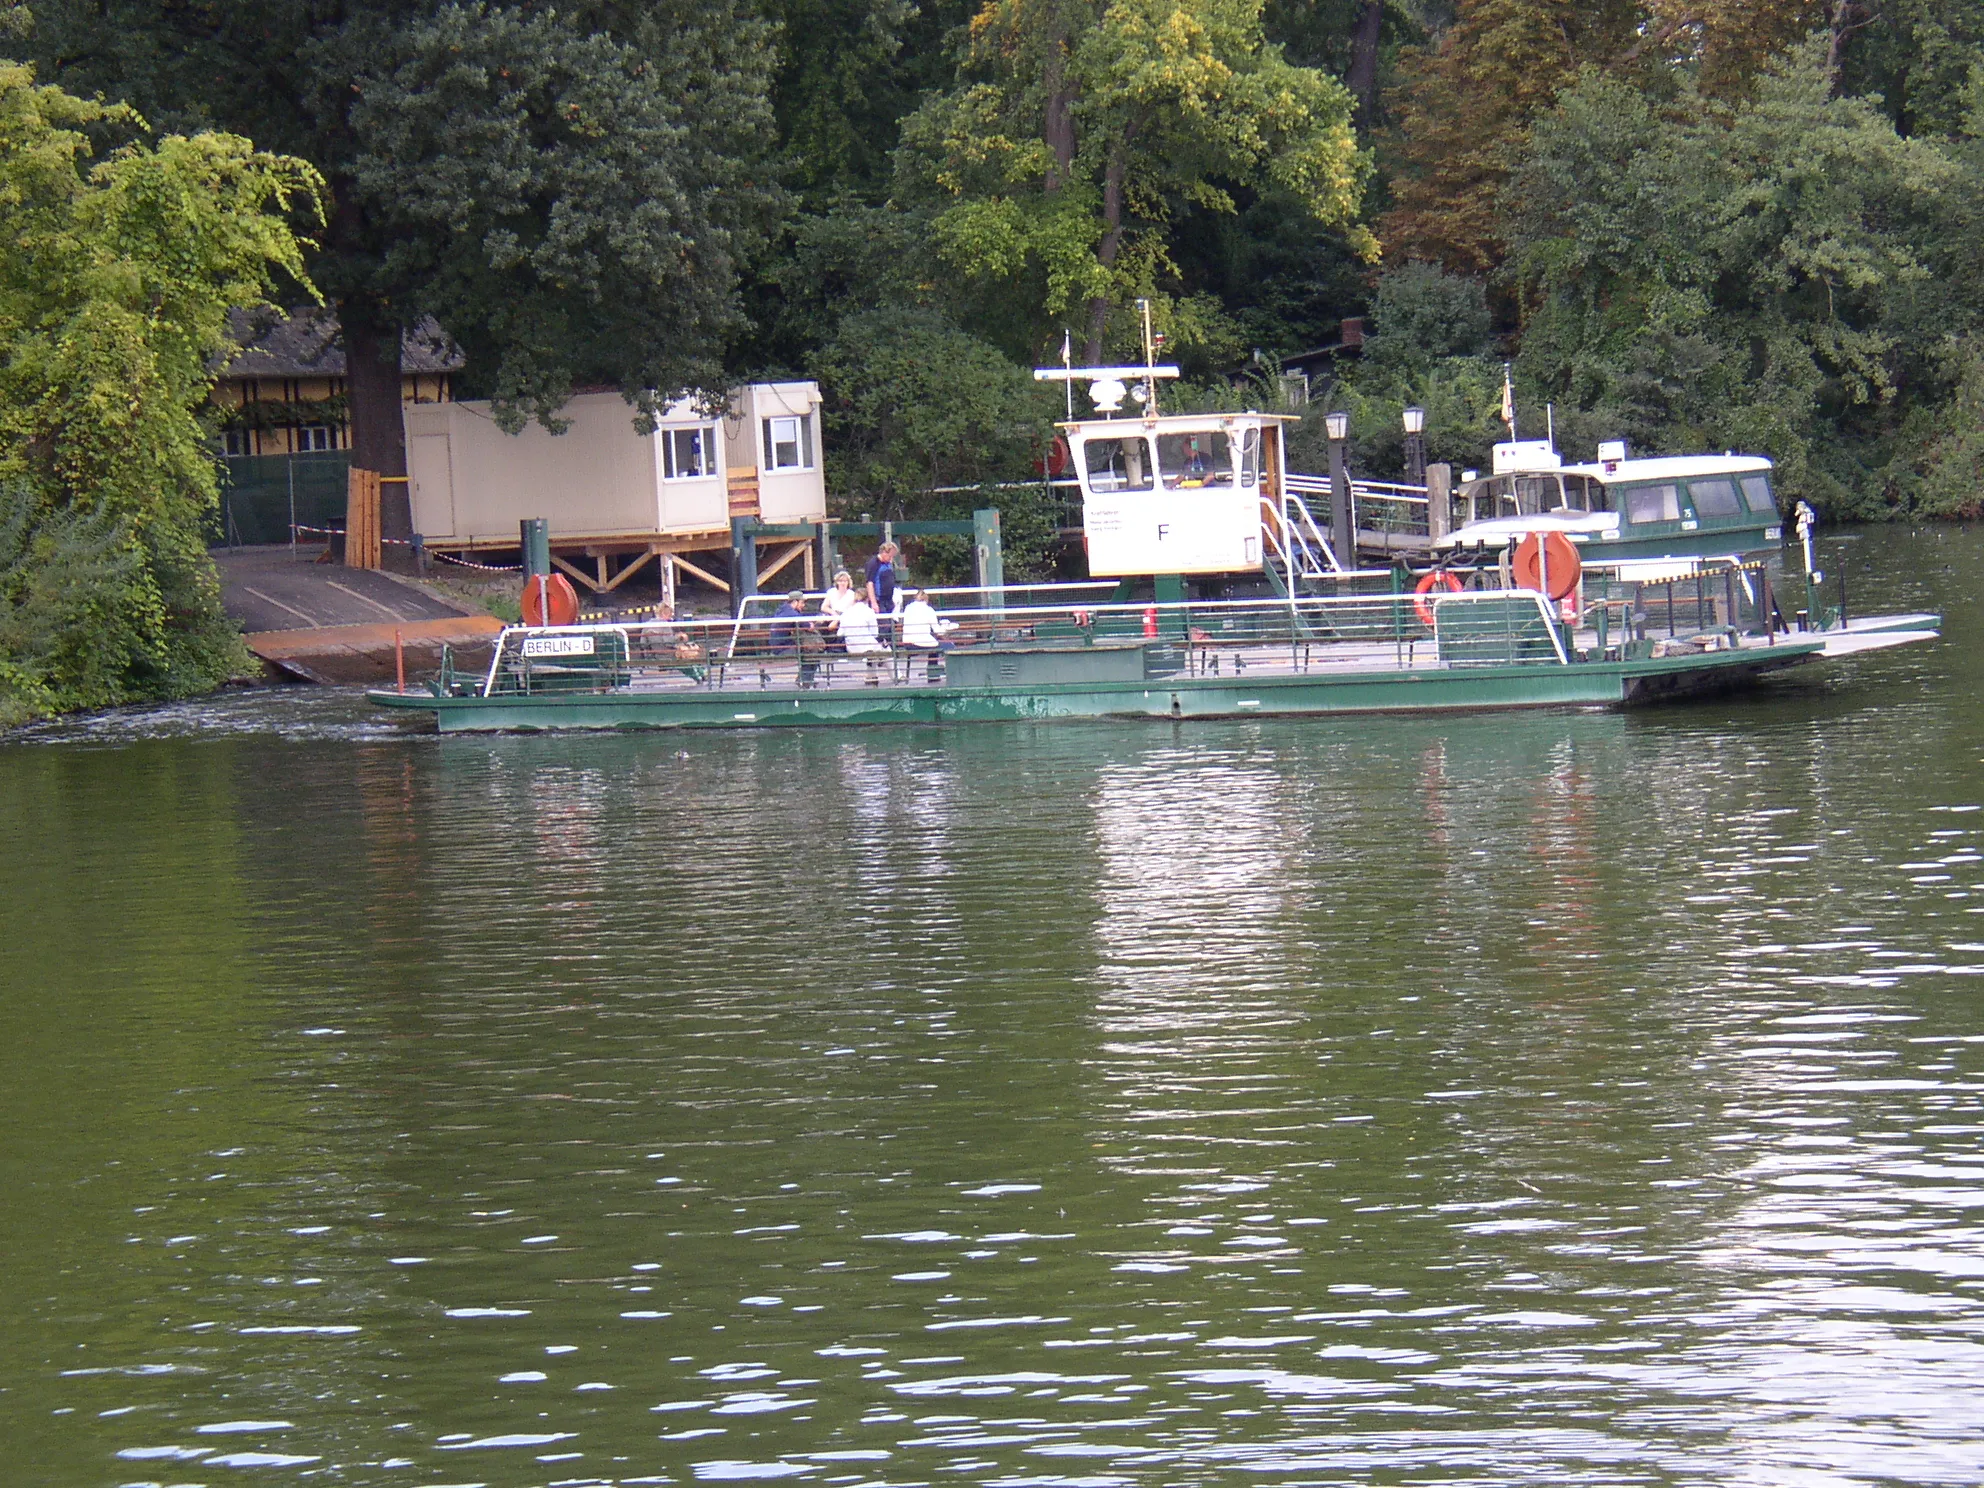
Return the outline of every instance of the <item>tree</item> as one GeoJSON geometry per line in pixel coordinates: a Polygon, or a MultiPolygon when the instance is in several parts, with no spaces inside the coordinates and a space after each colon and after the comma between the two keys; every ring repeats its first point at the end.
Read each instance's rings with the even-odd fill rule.
{"type": "MultiPolygon", "coordinates": [[[[1351,101],[1341,85],[1316,70],[1292,66],[1261,34],[1261,0],[989,0],[972,20],[965,81],[905,122],[898,197],[939,204],[934,225],[938,249],[954,270],[975,280],[1004,283],[1030,307],[1039,351],[1056,318],[1073,314],[1082,320],[1086,359],[1102,357],[1111,308],[1137,296],[1155,296],[1172,272],[1170,229],[1184,211],[1231,213],[1237,184],[1278,186],[1319,222],[1353,227],[1365,171],[1350,124],[1351,101]]],[[[1186,312],[1173,323],[1177,339],[1189,339],[1195,327],[1186,312]]]]}
{"type": "Polygon", "coordinates": [[[495,396],[504,421],[551,420],[576,382],[614,382],[645,410],[683,390],[720,383],[722,342],[738,325],[737,280],[778,199],[768,177],[770,29],[739,0],[579,0],[568,9],[482,4],[407,5],[399,0],[262,0],[159,6],[136,0],[49,0],[36,6],[35,49],[53,77],[128,98],[159,118],[222,123],[314,161],[328,179],[334,207],[310,264],[344,327],[354,462],[390,474],[404,473],[397,360],[402,330],[430,313],[466,348],[470,386],[495,396]]]}
{"type": "Polygon", "coordinates": [[[937,488],[1034,479],[1059,407],[1055,396],[991,346],[949,325],[941,315],[921,308],[883,308],[851,314],[811,364],[822,385],[831,482],[844,509],[910,514],[904,503],[937,488]]]}
{"type": "Polygon", "coordinates": [[[203,526],[217,499],[217,476],[203,415],[218,359],[228,352],[227,311],[267,303],[278,293],[310,295],[301,244],[284,218],[316,216],[322,182],[305,162],[257,151],[246,139],[218,133],[127,143],[90,166],[90,135],[141,135],[144,122],[128,107],[87,102],[35,83],[27,67],[0,63],[0,210],[10,230],[0,239],[0,712],[103,705],[132,698],[183,694],[211,685],[247,659],[220,609],[218,580],[204,550],[203,526]]]}
{"type": "Polygon", "coordinates": [[[1496,198],[1525,149],[1528,126],[1587,63],[1620,57],[1637,37],[1641,8],[1630,0],[1460,0],[1454,22],[1431,46],[1406,53],[1389,103],[1396,125],[1385,150],[1394,202],[1378,229],[1389,257],[1425,259],[1461,273],[1487,276],[1501,267],[1505,238],[1496,198]]]}
{"type": "MultiPolygon", "coordinates": [[[[1899,318],[1935,279],[1916,243],[1936,240],[1946,198],[1964,184],[1950,156],[1926,141],[1904,140],[1872,103],[1832,96],[1823,36],[1771,68],[1739,108],[1719,114],[1685,87],[1669,108],[1613,78],[1589,71],[1534,131],[1534,150],[1510,188],[1511,231],[1532,305],[1519,366],[1533,387],[1569,410],[1596,414],[1641,447],[1675,452],[1730,447],[1765,450],[1778,458],[1788,488],[1842,511],[1856,510],[1868,482],[1853,477],[1901,420],[1908,346],[1894,333],[1899,318]]],[[[1978,312],[1945,302],[1939,312],[1952,331],[1978,312]]]]}

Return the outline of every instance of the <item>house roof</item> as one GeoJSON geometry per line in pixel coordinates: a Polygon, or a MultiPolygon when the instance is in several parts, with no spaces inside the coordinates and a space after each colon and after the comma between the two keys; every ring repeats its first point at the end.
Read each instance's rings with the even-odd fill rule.
{"type": "MultiPolygon", "coordinates": [[[[287,316],[239,309],[230,312],[230,335],[244,349],[220,370],[221,378],[280,377],[343,377],[346,372],[346,358],[336,317],[329,309],[311,308],[287,316]]],[[[402,335],[401,372],[427,374],[459,371],[464,364],[463,354],[431,318],[425,318],[402,335]]]]}

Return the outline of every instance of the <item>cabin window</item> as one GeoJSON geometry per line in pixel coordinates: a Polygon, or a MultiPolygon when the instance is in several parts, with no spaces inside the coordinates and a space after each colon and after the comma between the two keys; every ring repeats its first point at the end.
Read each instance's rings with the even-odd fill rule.
{"type": "Polygon", "coordinates": [[[1626,519],[1632,523],[1647,523],[1680,520],[1679,486],[1674,484],[1628,486],[1624,492],[1626,519]]]}
{"type": "Polygon", "coordinates": [[[1153,486],[1148,446],[1141,438],[1130,437],[1118,439],[1092,439],[1085,442],[1083,448],[1088,488],[1097,492],[1110,492],[1126,490],[1149,490],[1153,486]]]}
{"type": "Polygon", "coordinates": [[[714,426],[663,430],[664,473],[666,479],[685,479],[709,476],[716,472],[714,426]]]}
{"type": "Polygon", "coordinates": [[[1554,475],[1517,477],[1515,483],[1517,514],[1536,514],[1554,509],[1562,504],[1562,488],[1560,478],[1554,475]]]}
{"type": "Polygon", "coordinates": [[[222,449],[224,455],[234,457],[248,455],[248,431],[241,429],[227,429],[222,432],[222,449]]]}
{"type": "Polygon", "coordinates": [[[1564,477],[1565,500],[1567,508],[1591,512],[1603,512],[1610,510],[1607,490],[1603,483],[1588,477],[1572,475],[1564,477]]]}
{"type": "Polygon", "coordinates": [[[812,469],[813,457],[810,418],[802,416],[777,416],[763,419],[765,468],[772,471],[812,469]]]}
{"type": "Polygon", "coordinates": [[[1688,481],[1689,494],[1698,518],[1741,516],[1742,509],[1735,482],[1726,478],[1688,481]]]}
{"type": "Polygon", "coordinates": [[[298,428],[296,432],[297,438],[296,449],[307,452],[326,451],[336,448],[332,429],[326,425],[311,425],[298,428]]]}
{"type": "Polygon", "coordinates": [[[1242,467],[1241,474],[1242,486],[1253,487],[1259,478],[1261,453],[1260,448],[1261,435],[1258,429],[1250,428],[1244,431],[1242,438],[1242,467]]]}
{"type": "Polygon", "coordinates": [[[1233,482],[1231,438],[1223,431],[1198,431],[1190,433],[1160,435],[1157,442],[1159,463],[1167,488],[1196,487],[1219,485],[1230,486],[1233,482]]]}
{"type": "Polygon", "coordinates": [[[1768,475],[1760,474],[1742,476],[1741,484],[1745,499],[1751,511],[1768,516],[1775,516],[1777,512],[1768,475]]]}

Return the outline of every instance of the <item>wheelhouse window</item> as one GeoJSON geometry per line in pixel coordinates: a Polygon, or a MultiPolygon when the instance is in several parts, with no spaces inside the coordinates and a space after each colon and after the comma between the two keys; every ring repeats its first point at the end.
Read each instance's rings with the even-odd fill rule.
{"type": "Polygon", "coordinates": [[[1569,509],[1590,512],[1602,512],[1610,510],[1609,494],[1603,482],[1584,476],[1570,475],[1563,477],[1565,506],[1569,509]]]}
{"type": "Polygon", "coordinates": [[[1208,486],[1231,486],[1234,478],[1230,437],[1224,431],[1196,431],[1191,433],[1160,435],[1157,442],[1159,465],[1167,488],[1194,488],[1208,486]]]}
{"type": "Polygon", "coordinates": [[[1153,486],[1149,449],[1145,441],[1137,436],[1114,439],[1091,439],[1084,442],[1083,451],[1087,485],[1091,491],[1108,492],[1128,490],[1150,490],[1153,486]]]}
{"type": "Polygon", "coordinates": [[[1763,473],[1741,477],[1741,485],[1746,503],[1752,512],[1770,516],[1778,515],[1769,478],[1763,473]]]}
{"type": "Polygon", "coordinates": [[[1626,519],[1632,523],[1647,523],[1680,520],[1679,486],[1675,484],[1666,483],[1631,486],[1622,492],[1626,519]]]}
{"type": "Polygon", "coordinates": [[[666,479],[676,480],[705,477],[716,473],[714,426],[663,430],[664,475],[666,479]]]}
{"type": "Polygon", "coordinates": [[[1553,510],[1564,505],[1561,477],[1554,475],[1517,476],[1514,480],[1517,513],[1527,515],[1553,510]]]}
{"type": "Polygon", "coordinates": [[[776,416],[763,419],[763,434],[766,469],[772,471],[812,469],[813,455],[810,419],[803,416],[776,416]]]}
{"type": "Polygon", "coordinates": [[[1694,480],[1688,482],[1689,495],[1697,516],[1703,518],[1715,518],[1739,516],[1743,511],[1734,480],[1726,478],[1694,480]]]}
{"type": "Polygon", "coordinates": [[[1241,481],[1244,487],[1253,487],[1259,479],[1261,465],[1261,434],[1258,428],[1249,428],[1244,431],[1242,438],[1241,481]]]}

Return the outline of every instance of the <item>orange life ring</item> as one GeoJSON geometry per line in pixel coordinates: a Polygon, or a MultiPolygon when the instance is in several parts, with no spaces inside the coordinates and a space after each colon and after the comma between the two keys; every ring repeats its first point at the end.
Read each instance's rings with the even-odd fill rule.
{"type": "Polygon", "coordinates": [[[553,573],[547,576],[534,576],[526,579],[520,605],[523,620],[530,626],[568,626],[576,621],[580,608],[577,594],[568,579],[561,573],[553,573]]]}
{"type": "Polygon", "coordinates": [[[1424,597],[1437,587],[1453,593],[1462,593],[1464,585],[1452,572],[1436,569],[1423,574],[1415,587],[1416,597],[1413,602],[1415,613],[1422,624],[1429,629],[1434,628],[1435,620],[1433,604],[1424,597]]]}
{"type": "Polygon", "coordinates": [[[1515,587],[1540,592],[1543,588],[1542,570],[1546,556],[1550,599],[1561,600],[1577,590],[1581,582],[1581,560],[1576,546],[1564,533],[1552,531],[1545,533],[1530,533],[1516,547],[1512,565],[1515,587]]]}

